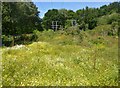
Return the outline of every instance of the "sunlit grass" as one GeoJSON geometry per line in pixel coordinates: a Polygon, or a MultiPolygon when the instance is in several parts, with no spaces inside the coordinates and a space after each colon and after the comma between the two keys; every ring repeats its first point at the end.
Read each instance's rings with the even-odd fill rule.
{"type": "MultiPolygon", "coordinates": [[[[100,37],[87,35],[87,31],[86,33],[86,37],[84,37],[84,40],[80,43],[74,43],[68,39],[72,38],[70,34],[70,36],[57,34],[52,39],[51,37],[51,41],[47,38],[46,40],[42,40],[38,42],[35,42],[29,45],[17,46],[9,48],[3,48],[2,56],[3,72],[3,85],[6,86],[49,86],[47,85],[55,86],[59,85],[60,86],[92,86],[90,85],[97,86],[117,86],[118,84],[118,43],[117,38],[112,37],[108,36],[105,37],[99,36],[100,37]],[[66,44],[61,43],[62,40],[66,42],[66,44]],[[99,37],[104,38],[100,40],[99,37]],[[98,43],[95,42],[97,41],[98,43]]],[[[79,37],[73,36],[77,39],[79,37]]]]}

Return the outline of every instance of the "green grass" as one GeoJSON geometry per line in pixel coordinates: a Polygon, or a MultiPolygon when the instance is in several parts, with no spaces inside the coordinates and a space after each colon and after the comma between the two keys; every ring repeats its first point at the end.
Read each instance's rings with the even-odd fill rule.
{"type": "Polygon", "coordinates": [[[26,45],[22,47],[18,48],[17,47],[17,46],[5,48],[2,48],[2,59],[3,71],[2,76],[3,85],[6,86],[50,86],[48,85],[54,86],[58,86],[56,85],[63,86],[117,86],[118,84],[118,41],[117,37],[112,36],[108,36],[96,35],[96,32],[92,31],[85,31],[87,32],[82,31],[81,33],[77,34],[73,34],[66,32],[61,31],[55,32],[48,32],[40,33],[39,36],[38,42],[35,42],[29,45],[26,45]],[[92,36],[90,32],[94,32],[94,36],[92,33],[92,36]]]}

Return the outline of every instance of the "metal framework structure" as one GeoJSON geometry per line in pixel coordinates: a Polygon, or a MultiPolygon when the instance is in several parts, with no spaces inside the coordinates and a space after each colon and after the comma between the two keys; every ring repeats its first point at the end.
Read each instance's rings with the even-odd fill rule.
{"type": "MultiPolygon", "coordinates": [[[[57,31],[59,29],[57,28],[62,28],[63,29],[61,25],[58,25],[58,22],[60,21],[52,21],[52,25],[51,26],[53,30],[57,31]]],[[[71,20],[71,23],[72,27],[77,26],[77,21],[75,20],[71,20]]]]}
{"type": "Polygon", "coordinates": [[[58,26],[59,28],[58,21],[52,21],[52,25],[51,25],[53,30],[56,30],[57,32],[58,26]]]}

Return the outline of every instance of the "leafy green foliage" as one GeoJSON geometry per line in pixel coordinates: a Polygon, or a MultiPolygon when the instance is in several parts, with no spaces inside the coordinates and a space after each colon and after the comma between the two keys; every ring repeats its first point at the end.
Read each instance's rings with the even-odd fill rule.
{"type": "Polygon", "coordinates": [[[37,28],[37,29],[41,29],[41,23],[40,25],[41,21],[39,17],[38,16],[39,11],[38,13],[37,8],[32,2],[3,2],[2,5],[3,10],[2,11],[2,33],[5,35],[16,35],[21,34],[30,33],[37,28]]]}
{"type": "Polygon", "coordinates": [[[6,45],[3,46],[11,46],[13,39],[13,37],[9,35],[9,36],[2,35],[2,43],[6,45]]]}
{"type": "Polygon", "coordinates": [[[66,20],[65,27],[66,28],[68,28],[72,26],[71,24],[71,20],[66,20]]]}
{"type": "Polygon", "coordinates": [[[63,14],[61,13],[56,9],[51,9],[53,10],[48,10],[47,14],[46,12],[44,19],[43,17],[43,25],[46,30],[47,28],[47,30],[52,28],[51,25],[52,25],[52,21],[59,21],[58,24],[59,25],[60,25],[64,26],[65,24],[65,18],[63,14]]]}
{"type": "Polygon", "coordinates": [[[98,19],[98,25],[113,24],[111,23],[113,22],[118,22],[120,18],[120,15],[117,13],[111,13],[113,14],[103,16],[99,18],[98,19]]]}
{"type": "Polygon", "coordinates": [[[5,36],[7,35],[2,35],[2,42],[3,46],[7,46],[7,47],[16,45],[25,44],[29,44],[33,42],[34,40],[35,42],[35,35],[33,34],[24,34],[20,35],[14,36],[9,35],[5,36]]]}
{"type": "Polygon", "coordinates": [[[118,21],[120,18],[120,14],[116,13],[114,13],[110,15],[109,16],[107,19],[107,23],[110,24],[113,22],[118,22],[118,21]]]}

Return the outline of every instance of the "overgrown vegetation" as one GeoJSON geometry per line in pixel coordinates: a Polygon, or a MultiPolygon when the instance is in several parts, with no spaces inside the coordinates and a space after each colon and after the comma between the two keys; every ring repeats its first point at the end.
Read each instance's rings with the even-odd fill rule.
{"type": "MultiPolygon", "coordinates": [[[[44,19],[39,18],[39,12],[37,7],[31,2],[6,2],[2,3],[3,8],[2,13],[2,33],[3,37],[2,38],[3,42],[3,46],[13,46],[17,44],[27,44],[32,43],[30,42],[35,40],[30,38],[33,34],[33,30],[34,32],[36,29],[40,31],[47,30],[54,30],[55,32],[56,28],[52,29],[51,24],[52,26],[52,21],[58,21],[59,28],[58,26],[57,30],[63,30],[68,29],[72,26],[71,24],[71,20],[73,20],[73,19],[77,21],[77,29],[82,30],[91,30],[98,26],[99,25],[106,25],[108,24],[113,25],[118,28],[119,28],[118,24],[120,17],[119,12],[120,2],[114,2],[108,5],[101,6],[100,8],[90,8],[86,6],[85,8],[81,9],[80,9],[75,12],[71,10],[63,9],[57,10],[59,9],[51,9],[46,12],[44,17],[42,18],[44,19]],[[28,37],[28,34],[31,35],[29,39],[31,39],[28,41],[28,39],[20,38],[24,36],[24,37],[28,37]],[[17,41],[18,39],[20,41],[17,41]],[[26,41],[28,42],[24,42],[25,41],[26,41]],[[17,36],[17,40],[16,39],[17,36]]],[[[112,34],[110,33],[109,33],[110,35],[112,34]]]]}
{"type": "MultiPolygon", "coordinates": [[[[3,67],[2,76],[2,85],[5,86],[118,86],[118,46],[119,25],[120,17],[118,9],[119,2],[114,2],[107,6],[106,5],[99,8],[90,8],[86,7],[86,9],[82,9],[75,12],[71,10],[62,9],[60,10],[54,9],[47,12],[42,20],[38,17],[37,11],[37,7],[32,3],[27,2],[23,4],[15,2],[17,3],[3,3],[4,7],[5,6],[3,14],[3,34],[2,36],[4,47],[0,48],[2,51],[2,69],[3,67]],[[21,19],[24,15],[28,17],[28,21],[34,19],[34,22],[30,21],[27,25],[22,26],[12,26],[19,23],[18,19],[12,19],[9,15],[11,14],[5,11],[10,11],[15,10],[15,6],[21,11],[25,11],[26,15],[21,14],[21,19]],[[57,31],[51,29],[50,22],[54,19],[61,21],[58,23],[64,27],[62,28],[58,28],[57,31]],[[78,24],[77,26],[71,26],[70,19],[76,19],[78,24]],[[10,6],[9,10],[6,10],[8,5],[10,6]],[[35,15],[30,14],[29,11],[32,13],[35,15]],[[35,23],[37,22],[37,25],[33,24],[35,23]],[[29,8],[31,6],[31,11],[29,8]],[[28,12],[27,13],[27,9],[29,9],[28,12]],[[41,27],[41,29],[37,28],[41,27]]],[[[13,14],[16,15],[18,14],[13,14]]]]}
{"type": "MultiPolygon", "coordinates": [[[[83,31],[79,32],[78,30],[60,31],[55,32],[51,30],[42,32],[36,31],[35,30],[35,34],[37,38],[36,42],[33,43],[29,45],[24,45],[5,48],[3,48],[3,54],[2,52],[3,58],[3,85],[8,86],[35,86],[33,85],[40,86],[50,85],[55,86],[55,85],[64,86],[71,86],[69,85],[78,86],[117,86],[118,84],[118,37],[116,36],[108,36],[108,34],[105,30],[107,26],[106,24],[104,29],[104,26],[97,27],[97,28],[93,30],[83,31]],[[98,29],[100,31],[95,31],[98,29]],[[100,30],[100,28],[102,29],[104,30],[100,30]]],[[[108,24],[108,30],[111,28],[108,24]]]]}

